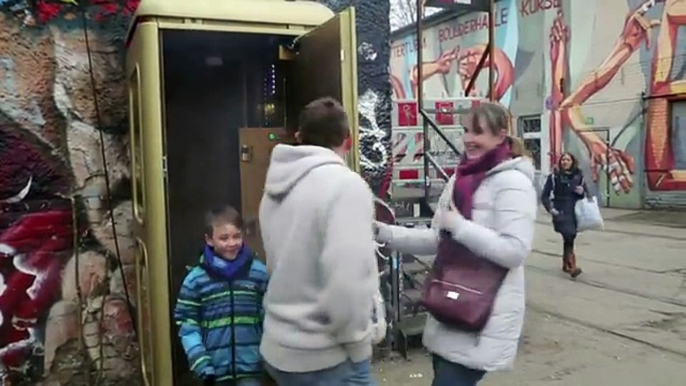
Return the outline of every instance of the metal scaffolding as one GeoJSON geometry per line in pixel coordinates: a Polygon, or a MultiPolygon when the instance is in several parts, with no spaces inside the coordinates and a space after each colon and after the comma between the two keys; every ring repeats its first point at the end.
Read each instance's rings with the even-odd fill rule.
{"type": "Polygon", "coordinates": [[[425,198],[429,199],[430,183],[429,177],[431,167],[436,168],[441,176],[442,169],[430,154],[430,140],[429,136],[431,129],[442,138],[452,150],[458,153],[456,146],[452,144],[434,121],[429,115],[423,104],[424,97],[423,72],[423,18],[425,6],[449,9],[464,13],[477,12],[488,12],[488,36],[487,49],[483,52],[475,70],[470,79],[464,93],[466,97],[471,93],[482,70],[487,60],[489,64],[488,69],[489,73],[488,82],[488,100],[495,101],[494,89],[495,73],[494,65],[495,31],[495,0],[465,0],[461,1],[451,0],[416,0],[417,14],[416,28],[417,56],[416,70],[417,74],[417,108],[423,123],[424,184],[425,198]]]}

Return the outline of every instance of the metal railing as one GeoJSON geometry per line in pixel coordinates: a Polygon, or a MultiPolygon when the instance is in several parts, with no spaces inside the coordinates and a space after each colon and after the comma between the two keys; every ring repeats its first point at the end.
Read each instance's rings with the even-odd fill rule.
{"type": "Polygon", "coordinates": [[[430,197],[431,185],[430,168],[432,167],[437,173],[440,178],[445,182],[449,181],[450,176],[446,173],[444,169],[430,153],[429,138],[429,134],[435,133],[443,140],[450,150],[454,152],[458,156],[461,154],[457,147],[447,136],[425,110],[420,108],[419,111],[423,121],[424,143],[423,159],[424,167],[424,198],[428,204],[430,197]]]}
{"type": "MultiPolygon", "coordinates": [[[[416,24],[416,39],[418,47],[416,58],[416,67],[417,73],[416,90],[418,110],[423,120],[423,142],[424,196],[428,204],[431,181],[429,175],[430,167],[435,168],[443,179],[447,181],[449,176],[430,154],[430,147],[429,131],[431,127],[456,155],[460,154],[456,147],[448,138],[431,118],[423,107],[424,82],[423,69],[424,60],[423,55],[423,21],[425,0],[416,0],[417,19],[416,24]]],[[[480,7],[472,8],[473,4],[466,5],[462,4],[455,6],[474,11],[486,11],[488,15],[488,41],[486,49],[481,56],[465,90],[464,95],[470,95],[482,69],[489,58],[488,91],[489,100],[495,100],[494,88],[495,72],[494,60],[495,40],[495,0],[488,0],[488,7],[484,9],[480,7]]],[[[454,4],[449,6],[456,9],[454,4]]]]}

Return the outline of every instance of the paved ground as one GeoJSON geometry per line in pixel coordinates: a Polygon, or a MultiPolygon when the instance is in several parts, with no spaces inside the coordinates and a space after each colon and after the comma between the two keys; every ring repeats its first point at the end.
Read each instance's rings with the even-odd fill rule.
{"type": "MultiPolygon", "coordinates": [[[[575,282],[560,273],[559,238],[552,230],[545,215],[540,215],[534,252],[527,262],[528,310],[524,336],[514,371],[489,375],[483,386],[525,386],[548,385],[571,386],[686,386],[686,229],[677,225],[661,226],[649,224],[650,216],[642,215],[641,221],[631,221],[632,214],[625,211],[606,211],[606,230],[584,233],[578,240],[578,260],[585,273],[575,282]]],[[[408,386],[430,385],[431,369],[429,358],[418,348],[412,354],[409,362],[399,360],[380,362],[377,367],[379,385],[408,386]]],[[[686,213],[682,213],[683,218],[686,225],[686,213]]]]}

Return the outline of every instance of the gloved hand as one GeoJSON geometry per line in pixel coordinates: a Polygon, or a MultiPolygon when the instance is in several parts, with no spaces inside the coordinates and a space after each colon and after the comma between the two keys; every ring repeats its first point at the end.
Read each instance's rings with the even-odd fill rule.
{"type": "Polygon", "coordinates": [[[550,210],[550,214],[553,216],[557,216],[561,213],[556,209],[554,208],[550,210]]]}
{"type": "Polygon", "coordinates": [[[214,385],[216,380],[215,372],[214,368],[210,365],[199,370],[198,377],[203,381],[204,385],[209,386],[214,385]]]}
{"type": "Polygon", "coordinates": [[[204,386],[214,386],[216,381],[216,379],[215,375],[208,375],[204,377],[203,382],[204,382],[204,386]]]}

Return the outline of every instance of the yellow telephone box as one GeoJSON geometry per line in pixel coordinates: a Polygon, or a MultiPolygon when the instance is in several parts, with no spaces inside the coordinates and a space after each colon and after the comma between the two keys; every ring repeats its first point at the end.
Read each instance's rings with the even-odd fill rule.
{"type": "MultiPolygon", "coordinates": [[[[136,247],[137,319],[145,385],[163,386],[183,384],[188,371],[172,317],[177,292],[189,266],[197,264],[203,241],[203,215],[210,206],[228,204],[236,206],[253,225],[256,216],[271,148],[296,127],[299,109],[312,100],[326,95],[340,100],[348,112],[352,128],[353,148],[357,149],[357,89],[354,9],[350,8],[336,15],[324,6],[311,1],[259,0],[142,0],[127,35],[127,68],[130,115],[132,182],[136,247]]],[[[249,230],[248,239],[259,245],[259,224],[249,230]]],[[[358,154],[352,154],[348,162],[353,169],[359,170],[358,154]]]]}

